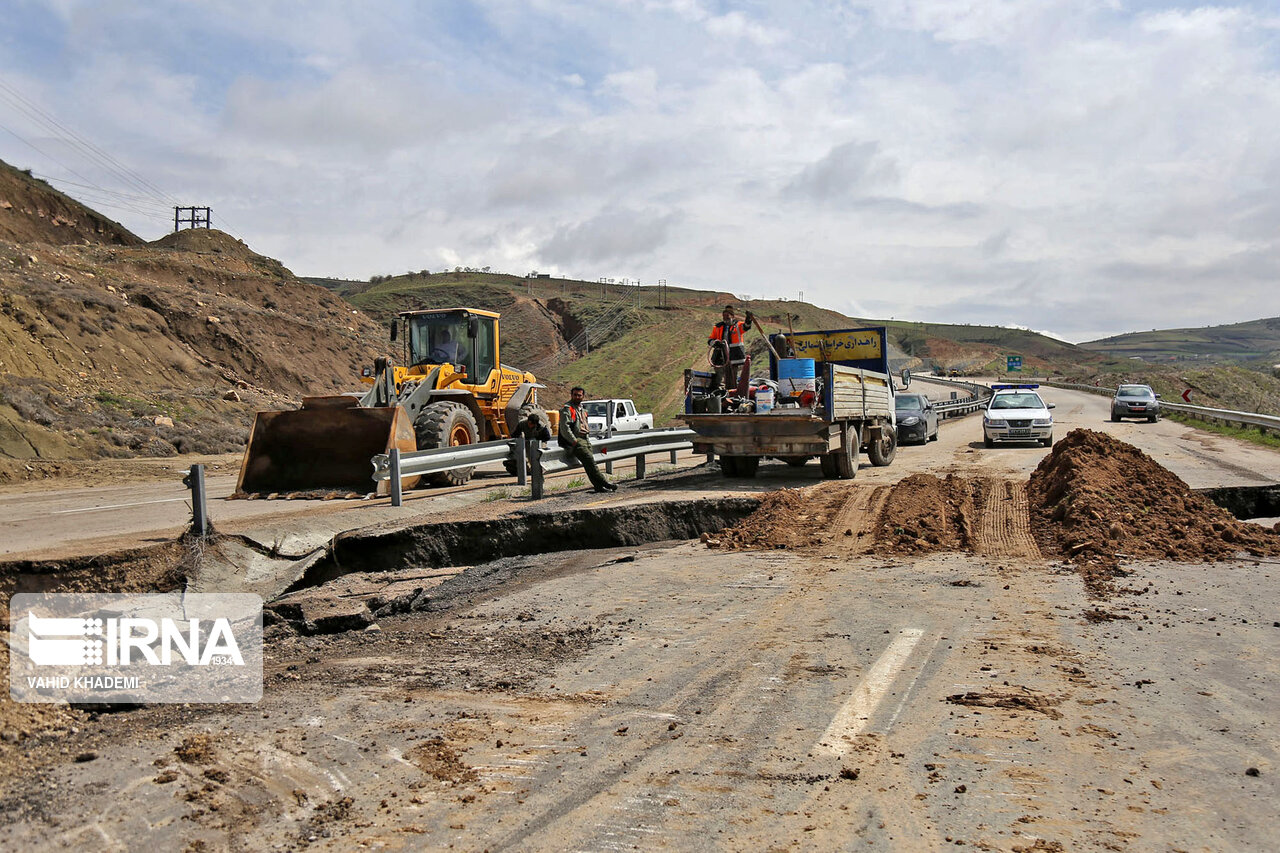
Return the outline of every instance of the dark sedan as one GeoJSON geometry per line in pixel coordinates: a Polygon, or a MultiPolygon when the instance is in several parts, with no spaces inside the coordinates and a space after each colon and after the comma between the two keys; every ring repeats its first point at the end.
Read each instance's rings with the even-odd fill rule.
{"type": "Polygon", "coordinates": [[[1143,418],[1150,422],[1156,422],[1160,410],[1159,397],[1148,385],[1127,384],[1119,386],[1111,406],[1111,421],[1118,422],[1123,418],[1143,418]]]}
{"type": "Polygon", "coordinates": [[[898,441],[899,445],[916,442],[923,443],[938,439],[938,413],[929,398],[923,394],[908,393],[896,395],[896,416],[898,441]]]}

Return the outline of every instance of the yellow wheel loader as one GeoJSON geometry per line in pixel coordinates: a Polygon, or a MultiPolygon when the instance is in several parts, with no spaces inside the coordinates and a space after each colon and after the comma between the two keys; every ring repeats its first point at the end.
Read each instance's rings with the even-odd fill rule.
{"type": "MultiPolygon", "coordinates": [[[[237,488],[239,495],[321,491],[374,492],[372,457],[395,448],[407,452],[507,438],[538,404],[535,376],[500,364],[499,313],[473,309],[402,311],[390,325],[391,341],[401,339],[401,365],[380,357],[372,368],[365,368],[362,381],[370,387],[363,393],[323,397],[304,397],[301,410],[258,413],[249,438],[237,488]]],[[[471,479],[472,467],[429,475],[432,484],[460,485],[471,479]]],[[[402,487],[417,486],[417,478],[404,478],[402,487]]],[[[378,490],[385,494],[390,484],[382,482],[378,490]]]]}

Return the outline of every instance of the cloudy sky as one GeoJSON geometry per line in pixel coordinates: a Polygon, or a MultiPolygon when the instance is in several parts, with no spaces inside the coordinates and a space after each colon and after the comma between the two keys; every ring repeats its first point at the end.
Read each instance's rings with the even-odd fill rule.
{"type": "Polygon", "coordinates": [[[1125,331],[1225,323],[1280,315],[1280,13],[1275,0],[1245,0],[1227,5],[1116,0],[833,0],[773,2],[698,0],[340,0],[91,0],[5,0],[0,40],[0,159],[32,171],[152,240],[172,229],[172,205],[211,205],[218,226],[301,274],[348,277],[467,266],[724,289],[745,297],[798,298],[864,317],[1021,325],[1080,341],[1125,331]]]}

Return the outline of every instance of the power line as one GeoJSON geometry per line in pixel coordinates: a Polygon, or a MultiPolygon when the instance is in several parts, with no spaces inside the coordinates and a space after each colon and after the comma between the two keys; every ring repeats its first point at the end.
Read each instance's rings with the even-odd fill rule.
{"type": "Polygon", "coordinates": [[[54,135],[78,150],[88,158],[126,182],[157,198],[172,202],[176,201],[154,185],[82,136],[64,125],[38,105],[28,99],[10,85],[0,79],[0,96],[36,122],[53,131],[54,135]]]}

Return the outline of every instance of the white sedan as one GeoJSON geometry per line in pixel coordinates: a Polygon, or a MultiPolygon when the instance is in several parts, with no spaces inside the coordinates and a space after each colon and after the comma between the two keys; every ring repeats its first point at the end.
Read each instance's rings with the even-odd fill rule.
{"type": "Polygon", "coordinates": [[[1053,419],[1049,410],[1054,408],[1054,404],[1045,402],[1037,392],[1038,384],[1021,384],[1017,385],[992,385],[993,395],[983,416],[984,445],[989,448],[994,446],[996,442],[1037,442],[1048,448],[1053,442],[1053,419]]]}

